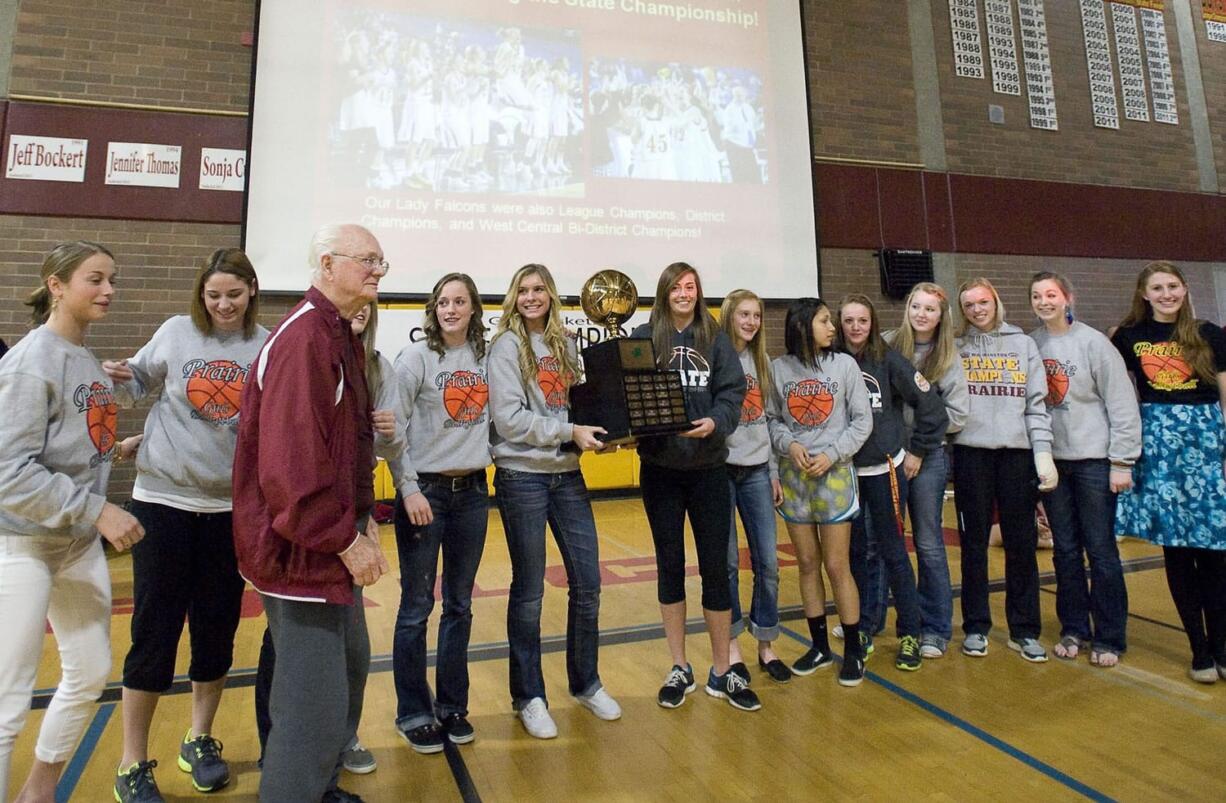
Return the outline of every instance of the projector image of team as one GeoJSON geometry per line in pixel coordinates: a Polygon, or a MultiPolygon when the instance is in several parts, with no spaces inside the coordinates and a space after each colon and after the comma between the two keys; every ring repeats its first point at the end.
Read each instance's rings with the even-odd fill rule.
{"type": "MultiPolygon", "coordinates": [[[[122,680],[122,755],[115,755],[114,788],[90,793],[124,802],[162,800],[148,743],[160,696],[170,689],[185,618],[189,626],[191,705],[175,763],[200,793],[226,788],[232,776],[214,725],[231,667],[245,585],[256,589],[268,619],[254,696],[261,745],[260,801],[360,801],[338,785],[342,771],[373,772],[376,762],[357,734],[372,657],[362,592],[392,570],[378,540],[372,468],[384,457],[396,489],[394,526],[400,588],[392,655],[396,729],[414,752],[433,755],[481,737],[469,719],[469,652],[474,584],[487,538],[488,466],[512,567],[506,621],[510,704],[528,737],[558,737],[541,662],[548,523],[568,580],[565,691],[600,721],[623,717],[617,695],[644,692],[607,686],[599,671],[601,579],[597,525],[578,454],[610,450],[602,428],[570,423],[569,391],[584,375],[575,339],[562,325],[560,293],[547,266],[528,263],[513,273],[495,332],[486,332],[479,290],[465,273],[442,275],[425,301],[425,338],[390,359],[374,350],[379,282],[392,268],[375,234],[354,224],[322,226],[308,245],[309,290],[271,332],[258,325],[257,270],[239,248],[218,249],[199,268],[186,314],[169,318],[133,357],[99,362],[85,343],[118,296],[116,258],[98,242],[66,241],[47,254],[30,300],[35,327],[0,357],[0,604],[10,637],[0,642],[0,789],[7,789],[14,744],[27,718],[49,622],[61,657],[61,677],[46,711],[19,801],[49,801],[111,672],[111,583],[103,547],[132,552],[134,608],[122,680]],[[106,499],[112,464],[134,458],[136,480],[127,509],[106,499]],[[118,409],[152,399],[142,435],[118,439],[118,409]],[[441,577],[434,684],[427,675],[427,628],[441,577]]],[[[690,431],[638,441],[642,501],[655,553],[657,597],[668,656],[660,654],[659,707],[676,710],[697,689],[743,713],[763,707],[738,636],[756,641],[757,679],[783,685],[825,669],[844,688],[861,684],[894,600],[896,671],[915,672],[953,649],[953,593],[940,516],[951,473],[960,540],[962,656],[983,659],[989,650],[988,534],[998,522],[1004,547],[1007,645],[1028,663],[1049,661],[1041,630],[1036,510],[1041,502],[1053,534],[1058,638],[1049,651],[1108,670],[1126,660],[1128,599],[1116,536],[1134,536],[1161,547],[1170,595],[1188,639],[1187,677],[1203,685],[1226,677],[1226,334],[1194,316],[1188,285],[1177,265],[1158,260],[1138,273],[1130,307],[1108,337],[1075,318],[1075,290],[1060,273],[1036,273],[1028,290],[1037,325],[1030,334],[1009,321],[991,280],[970,278],[953,293],[931,282],[912,288],[897,327],[887,332],[868,295],[792,300],[783,323],[784,355],[767,355],[763,302],[749,289],[728,293],[715,320],[702,289],[701,268],[677,261],[661,271],[649,320],[631,335],[652,340],[659,368],[681,372],[690,431]],[[781,650],[777,513],[795,552],[809,648],[797,656],[781,650]],[[686,658],[686,518],[692,531],[712,666],[696,667],[686,658]],[[737,514],[753,566],[749,607],[741,609],[737,514]],[[824,569],[839,621],[828,628],[824,569]],[[905,522],[914,541],[915,569],[907,553],[905,522]]]]}

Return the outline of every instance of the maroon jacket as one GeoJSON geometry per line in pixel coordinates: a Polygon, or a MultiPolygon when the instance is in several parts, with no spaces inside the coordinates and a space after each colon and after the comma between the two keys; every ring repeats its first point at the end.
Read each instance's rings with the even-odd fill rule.
{"type": "Polygon", "coordinates": [[[373,508],[373,484],[369,467],[374,463],[370,405],[364,374],[364,353],[348,322],[322,293],[312,287],[269,337],[243,390],[233,476],[233,531],[240,572],[261,593],[305,601],[350,605],[353,599],[353,579],[338,555],[353,543],[357,535],[356,522],[373,508]]]}

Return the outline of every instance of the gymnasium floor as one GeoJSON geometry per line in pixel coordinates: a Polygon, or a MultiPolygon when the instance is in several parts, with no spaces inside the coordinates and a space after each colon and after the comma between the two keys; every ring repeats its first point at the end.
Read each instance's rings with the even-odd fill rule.
{"type": "MultiPolygon", "coordinates": [[[[380,762],[375,774],[342,777],[342,785],[369,801],[460,800],[925,799],[1226,799],[1226,682],[1201,687],[1186,679],[1189,652],[1168,594],[1157,549],[1132,539],[1121,543],[1130,597],[1129,650],[1120,667],[1104,671],[1084,659],[1028,665],[1004,645],[1003,581],[993,584],[995,626],[987,659],[964,658],[956,649],[912,674],[895,670],[893,624],[879,639],[863,685],[842,689],[828,670],[778,686],[756,670],[753,641],[741,637],[764,709],[744,714],[698,691],[677,711],[658,708],[654,696],[670,665],[656,606],[651,541],[638,499],[596,501],[603,570],[601,676],[625,712],[620,722],[600,722],[566,694],[564,646],[566,594],[561,560],[551,542],[543,621],[545,678],[560,737],[546,743],[528,737],[511,713],[506,685],[505,605],[511,573],[500,522],[491,508],[489,537],[475,592],[471,661],[471,717],[477,741],[430,757],[414,754],[395,733],[390,651],[399,587],[394,573],[366,592],[373,658],[360,737],[380,762]]],[[[215,727],[234,775],[231,785],[211,799],[254,801],[259,780],[251,685],[264,623],[257,595],[248,590],[231,679],[215,727]]],[[[61,800],[108,801],[121,745],[118,681],[111,683],[61,784],[61,800]]],[[[159,784],[167,800],[201,800],[174,763],[190,710],[189,685],[181,679],[160,704],[151,739],[159,784]]],[[[808,648],[790,547],[780,524],[781,596],[785,633],[775,647],[789,662],[808,648]]],[[[34,709],[14,752],[12,794],[28,768],[38,724],[58,674],[54,644],[47,638],[34,709]]],[[[131,598],[131,558],[112,557],[114,677],[118,680],[128,641],[131,598]]],[[[701,683],[711,662],[705,638],[698,630],[698,577],[691,551],[689,654],[701,683]]],[[[1050,552],[1040,551],[1045,645],[1058,635],[1050,552]]],[[[396,567],[393,528],[383,526],[383,546],[396,567]]],[[[1003,578],[1003,555],[991,549],[991,577],[1003,578]]],[[[742,597],[747,600],[751,576],[743,549],[742,597]]],[[[951,567],[958,583],[958,548],[949,547],[951,567]]],[[[186,669],[186,639],[182,640],[179,670],[186,669]]]]}

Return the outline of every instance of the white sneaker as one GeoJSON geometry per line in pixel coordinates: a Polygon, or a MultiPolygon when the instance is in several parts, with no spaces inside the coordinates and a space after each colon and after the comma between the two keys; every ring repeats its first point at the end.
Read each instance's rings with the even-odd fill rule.
{"type": "Polygon", "coordinates": [[[557,737],[557,727],[548,710],[546,703],[542,698],[537,697],[532,699],[518,711],[518,716],[526,731],[532,736],[539,739],[551,739],[557,737]]]}
{"type": "Polygon", "coordinates": [[[618,720],[622,714],[620,706],[602,686],[592,695],[575,697],[579,704],[588,709],[600,719],[608,721],[618,720]]]}

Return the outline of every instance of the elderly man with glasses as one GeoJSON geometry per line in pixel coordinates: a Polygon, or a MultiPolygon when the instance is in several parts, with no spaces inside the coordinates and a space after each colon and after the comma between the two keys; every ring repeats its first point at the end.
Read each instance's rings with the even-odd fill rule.
{"type": "Polygon", "coordinates": [[[360,591],[389,570],[370,514],[374,501],[370,467],[374,464],[370,401],[364,376],[362,346],[349,327],[352,316],[377,297],[378,283],[388,268],[377,239],[363,227],[348,224],[325,226],[314,235],[310,249],[311,287],[269,337],[244,388],[234,471],[234,536],[240,571],[262,595],[276,656],[270,696],[271,729],[264,757],[259,797],[267,803],[336,803],[360,800],[337,787],[341,753],[357,729],[369,664],[369,644],[360,591]]]}

